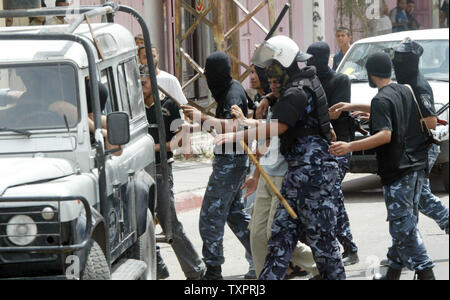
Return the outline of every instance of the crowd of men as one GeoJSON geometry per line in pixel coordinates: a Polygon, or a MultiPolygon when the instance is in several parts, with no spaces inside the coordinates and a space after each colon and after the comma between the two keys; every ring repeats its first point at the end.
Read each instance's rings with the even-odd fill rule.
{"type": "MultiPolygon", "coordinates": [[[[201,259],[186,235],[173,208],[171,217],[157,214],[157,218],[171,218],[175,228],[173,249],[188,279],[223,280],[221,267],[224,263],[223,241],[225,225],[229,226],[246,250],[251,267],[246,279],[279,280],[310,274],[313,280],[346,280],[345,267],[359,262],[358,249],[351,232],[349,219],[345,208],[342,183],[349,169],[352,152],[376,149],[393,244],[388,253],[386,263],[389,267],[387,274],[378,279],[399,280],[403,267],[415,271],[418,279],[425,280],[434,279],[433,262],[428,255],[418,228],[419,211],[433,219],[448,233],[448,208],[431,191],[428,176],[440,151],[432,134],[438,121],[434,107],[433,91],[419,70],[419,62],[424,50],[418,43],[409,39],[395,47],[393,58],[384,52],[371,55],[366,66],[371,87],[380,90],[370,105],[351,105],[351,81],[346,75],[336,73],[329,65],[331,50],[326,42],[313,43],[305,54],[289,37],[277,36],[262,44],[256,51],[253,58],[252,87],[259,91],[254,99],[250,99],[242,85],[231,77],[231,61],[225,53],[215,52],[206,59],[205,74],[210,91],[217,104],[216,116],[210,116],[186,104],[178,79],[156,68],[159,83],[172,96],[162,95],[162,106],[169,133],[167,143],[169,151],[181,144],[179,135],[187,133],[182,128],[208,124],[207,129],[214,128],[215,155],[213,169],[203,201],[199,223],[203,246],[201,259]],[[263,178],[258,169],[248,177],[249,159],[240,146],[242,141],[249,145],[257,140],[259,161],[270,180],[263,178]],[[353,115],[364,114],[370,117],[371,137],[356,142],[353,115]],[[247,186],[246,196],[256,193],[251,216],[245,210],[241,186],[247,186]],[[294,219],[280,203],[271,184],[279,190],[298,216],[294,219]],[[175,131],[169,125],[173,120],[182,119],[180,107],[187,122],[180,122],[175,131]],[[396,74],[397,84],[391,81],[393,70],[396,74]],[[249,118],[250,108],[254,110],[254,116],[249,118]],[[177,142],[170,141],[178,136],[177,142]]],[[[142,65],[141,73],[149,121],[155,123],[153,100],[148,77],[148,66],[142,65]]],[[[351,38],[344,29],[339,29],[337,37],[343,51],[351,38]]],[[[163,260],[159,258],[159,279],[169,278],[169,274],[163,260]]],[[[173,203],[173,176],[169,171],[171,198],[173,203]]],[[[141,62],[145,64],[144,47],[139,50],[141,62]]],[[[153,57],[157,66],[159,57],[155,47],[153,57]]],[[[157,139],[157,133],[149,131],[157,139]]],[[[339,63],[339,54],[334,58],[339,63]]]]}

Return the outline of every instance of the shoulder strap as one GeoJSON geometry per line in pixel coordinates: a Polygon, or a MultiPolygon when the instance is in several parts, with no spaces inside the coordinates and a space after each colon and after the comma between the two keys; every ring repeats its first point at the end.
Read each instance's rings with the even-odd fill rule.
{"type": "Polygon", "coordinates": [[[406,84],[405,86],[411,91],[412,95],[418,109],[421,120],[420,121],[421,127],[423,132],[425,132],[425,129],[426,128],[427,131],[430,132],[430,130],[427,125],[426,122],[422,122],[423,119],[424,121],[424,117],[422,112],[420,108],[420,106],[413,89],[410,85],[406,84]],[[423,127],[425,126],[425,128],[423,127]]]}

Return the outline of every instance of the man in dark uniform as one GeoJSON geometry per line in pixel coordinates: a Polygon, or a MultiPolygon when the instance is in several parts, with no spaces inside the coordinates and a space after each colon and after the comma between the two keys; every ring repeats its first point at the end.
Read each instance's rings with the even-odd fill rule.
{"type": "Polygon", "coordinates": [[[418,209],[419,201],[426,174],[429,140],[422,130],[420,114],[412,93],[408,87],[392,83],[392,64],[389,55],[382,53],[377,53],[369,57],[366,66],[370,84],[373,88],[377,87],[379,92],[372,101],[371,105],[361,105],[342,103],[332,107],[330,111],[361,111],[371,113],[371,137],[350,143],[340,142],[333,143],[329,151],[334,155],[341,156],[353,152],[377,149],[377,158],[379,165],[379,174],[382,180],[383,187],[388,214],[388,218],[393,244],[388,252],[389,268],[387,274],[380,279],[391,280],[399,280],[404,266],[414,271],[420,280],[430,280],[434,279],[433,269],[435,265],[428,255],[422,238],[418,229],[418,209]]]}
{"type": "MultiPolygon", "coordinates": [[[[394,48],[395,53],[393,61],[395,73],[398,83],[403,84],[407,84],[411,86],[418,101],[422,102],[424,108],[422,111],[423,117],[431,120],[431,130],[435,130],[437,121],[435,107],[433,90],[419,69],[420,59],[424,52],[423,47],[409,38],[404,40],[401,44],[394,48]]],[[[435,220],[441,229],[449,233],[449,210],[441,200],[432,193],[429,179],[426,179],[422,192],[419,205],[420,212],[432,219],[435,220]]],[[[433,144],[428,153],[428,171],[431,172],[440,153],[440,146],[433,144]]]]}
{"type": "Polygon", "coordinates": [[[329,152],[329,143],[332,139],[328,107],[323,89],[318,81],[314,68],[299,69],[298,62],[306,62],[311,56],[302,52],[296,43],[287,37],[277,36],[264,43],[256,52],[253,61],[261,67],[266,67],[271,89],[281,91],[278,101],[273,107],[273,122],[264,124],[255,129],[231,134],[226,134],[216,138],[217,144],[240,140],[251,141],[253,136],[259,140],[274,136],[281,136],[281,151],[288,164],[288,171],[284,179],[281,193],[300,218],[294,220],[280,204],[275,216],[272,228],[272,236],[268,243],[269,251],[260,280],[281,280],[285,278],[294,251],[299,240],[310,246],[320,274],[320,278],[326,280],[345,280],[346,276],[335,231],[337,223],[336,213],[337,209],[332,194],[338,174],[337,160],[329,152]],[[310,90],[306,85],[315,88],[310,90]]]}
{"type": "MultiPolygon", "coordinates": [[[[177,257],[181,267],[187,279],[190,280],[200,279],[204,273],[204,265],[194,246],[187,236],[181,223],[178,219],[175,208],[175,200],[173,190],[174,186],[172,166],[173,164],[173,151],[180,146],[182,139],[178,139],[176,135],[183,123],[178,106],[172,99],[161,97],[163,99],[161,105],[163,113],[164,124],[166,132],[166,137],[167,157],[169,161],[168,168],[168,178],[163,178],[157,175],[157,187],[162,185],[161,180],[168,180],[169,188],[170,213],[168,216],[159,204],[156,207],[156,213],[162,227],[166,224],[165,219],[169,218],[172,225],[173,240],[172,247],[177,257]]],[[[157,173],[161,175],[160,164],[161,166],[160,149],[160,143],[158,129],[151,124],[157,124],[156,114],[148,66],[143,64],[140,69],[146,108],[147,118],[150,125],[149,133],[153,138],[155,142],[156,162],[157,173]]],[[[159,248],[157,248],[158,270],[158,279],[165,279],[169,277],[169,272],[160,254],[159,248]]],[[[161,188],[157,188],[158,199],[163,199],[161,188]]]]}
{"type": "MultiPolygon", "coordinates": [[[[223,240],[226,222],[249,254],[251,254],[249,226],[250,216],[244,212],[244,203],[241,189],[246,177],[248,166],[248,158],[243,152],[239,153],[236,144],[231,143],[222,147],[216,147],[213,169],[204,198],[200,216],[200,232],[203,242],[203,255],[207,268],[204,280],[223,280],[221,267],[225,261],[223,253],[223,240]]],[[[224,52],[217,52],[212,54],[207,58],[205,70],[208,86],[217,104],[216,114],[215,118],[208,116],[189,106],[183,106],[184,114],[192,120],[201,123],[208,123],[204,127],[209,126],[224,132],[227,120],[234,119],[230,109],[234,105],[239,106],[247,117],[248,115],[248,106],[247,95],[242,85],[231,78],[231,63],[229,57],[224,52]]]]}
{"type": "MultiPolygon", "coordinates": [[[[321,82],[327,97],[329,107],[341,102],[351,103],[351,83],[349,77],[343,74],[338,74],[329,67],[330,51],[329,45],[324,42],[315,42],[309,48],[307,53],[314,56],[308,61],[308,65],[313,66],[317,69],[317,75],[321,82]]],[[[333,193],[338,207],[337,218],[338,218],[337,233],[338,240],[344,248],[343,259],[344,266],[349,266],[359,263],[358,248],[355,243],[350,228],[350,223],[344,202],[344,195],[342,189],[342,183],[346,175],[350,168],[351,154],[345,156],[338,157],[339,171],[339,178],[336,182],[336,186],[333,193]]],[[[355,140],[355,134],[354,123],[348,112],[341,114],[335,121],[331,116],[333,128],[337,136],[338,141],[350,142],[355,140]]]]}

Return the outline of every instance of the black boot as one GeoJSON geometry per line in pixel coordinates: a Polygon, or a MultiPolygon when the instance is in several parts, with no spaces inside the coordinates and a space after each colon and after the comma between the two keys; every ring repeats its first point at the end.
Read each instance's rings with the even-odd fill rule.
{"type": "Polygon", "coordinates": [[[343,258],[342,261],[344,265],[345,266],[349,266],[354,265],[359,263],[359,257],[357,252],[354,252],[350,249],[352,248],[346,248],[343,254],[343,258]]]}
{"type": "Polygon", "coordinates": [[[203,278],[203,280],[216,281],[222,281],[223,279],[222,274],[222,270],[221,266],[211,266],[207,265],[207,270],[203,278]]]}
{"type": "Polygon", "coordinates": [[[157,279],[159,280],[163,280],[169,278],[170,276],[168,269],[159,251],[158,250],[156,254],[157,258],[157,279]]]}
{"type": "Polygon", "coordinates": [[[390,267],[389,268],[386,275],[384,276],[376,276],[375,275],[374,280],[381,281],[399,281],[401,276],[402,270],[397,270],[390,267]]]}
{"type": "Polygon", "coordinates": [[[417,271],[415,276],[415,280],[426,281],[432,281],[436,280],[434,273],[432,269],[428,269],[421,271],[417,271]]]}

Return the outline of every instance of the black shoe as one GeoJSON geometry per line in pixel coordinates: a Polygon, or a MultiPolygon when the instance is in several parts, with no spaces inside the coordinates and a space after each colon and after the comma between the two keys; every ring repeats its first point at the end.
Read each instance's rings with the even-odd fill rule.
{"type": "Polygon", "coordinates": [[[187,277],[186,280],[189,281],[196,281],[203,280],[203,278],[205,274],[205,270],[203,270],[201,274],[195,277],[187,277]]]}
{"type": "Polygon", "coordinates": [[[222,270],[221,266],[207,266],[207,270],[202,280],[217,281],[222,281],[223,279],[222,274],[222,270]]]}
{"type": "Polygon", "coordinates": [[[164,280],[170,277],[169,271],[161,256],[159,252],[157,252],[157,280],[164,280]]]}
{"type": "Polygon", "coordinates": [[[346,252],[348,253],[344,253],[343,256],[342,263],[343,261],[344,266],[349,266],[357,264],[360,262],[359,257],[357,252],[346,252]]]}
{"type": "Polygon", "coordinates": [[[306,271],[301,269],[300,267],[296,266],[295,267],[291,265],[290,268],[293,270],[291,274],[287,274],[285,277],[285,280],[289,280],[293,279],[297,277],[306,277],[309,273],[306,271]]]}
{"type": "Polygon", "coordinates": [[[424,281],[435,281],[436,279],[434,273],[432,269],[428,269],[421,271],[417,271],[415,275],[415,280],[424,281]]]}
{"type": "Polygon", "coordinates": [[[402,270],[398,270],[391,268],[389,268],[386,275],[384,276],[379,275],[381,274],[376,275],[373,280],[380,281],[399,281],[401,276],[402,270]]]}
{"type": "Polygon", "coordinates": [[[255,270],[249,270],[249,271],[244,277],[244,279],[249,280],[255,280],[257,279],[256,272],[255,270]]]}

